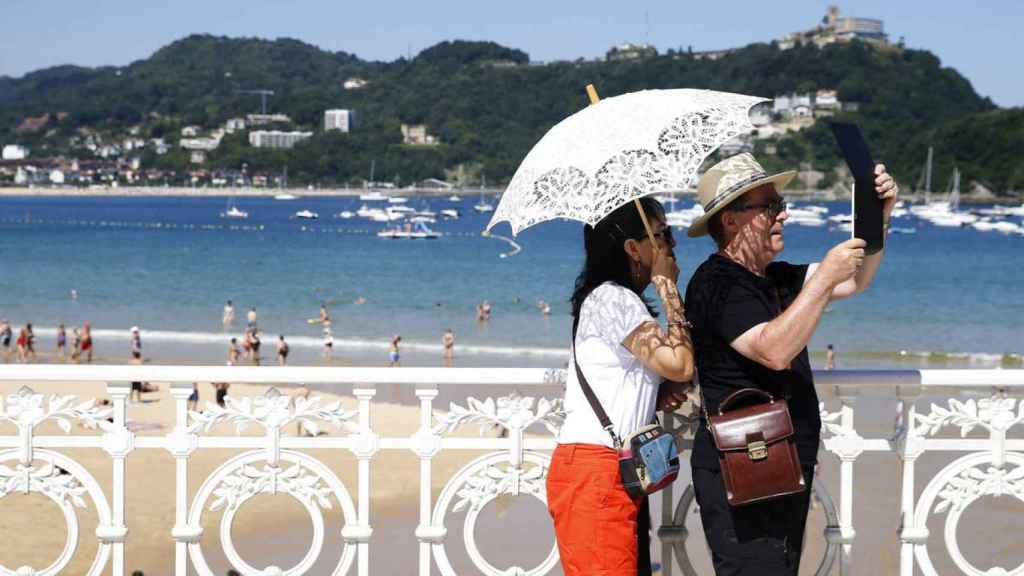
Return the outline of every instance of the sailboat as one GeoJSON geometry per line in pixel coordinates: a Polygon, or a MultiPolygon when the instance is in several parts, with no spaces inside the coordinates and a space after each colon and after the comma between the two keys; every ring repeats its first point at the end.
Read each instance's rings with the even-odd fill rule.
{"type": "Polygon", "coordinates": [[[478,212],[485,213],[493,212],[495,207],[491,204],[485,201],[484,194],[484,189],[486,185],[486,177],[483,173],[480,190],[480,201],[472,207],[478,212]]]}
{"type": "Polygon", "coordinates": [[[917,216],[927,220],[936,226],[947,227],[959,227],[972,224],[979,219],[977,215],[959,210],[961,176],[958,167],[954,167],[949,193],[945,201],[930,203],[923,207],[914,207],[919,209],[913,213],[917,216]]]}
{"type": "Polygon", "coordinates": [[[220,218],[237,219],[244,219],[248,218],[248,212],[239,209],[234,203],[234,196],[229,196],[226,209],[225,211],[220,213],[220,218]]]}

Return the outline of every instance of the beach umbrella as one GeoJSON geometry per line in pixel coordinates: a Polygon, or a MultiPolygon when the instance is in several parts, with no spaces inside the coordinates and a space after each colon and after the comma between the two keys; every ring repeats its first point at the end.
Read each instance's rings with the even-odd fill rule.
{"type": "MultiPolygon", "coordinates": [[[[561,121],[548,131],[530,151],[516,171],[486,230],[503,221],[509,222],[514,235],[534,224],[555,219],[570,219],[593,225],[619,207],[649,194],[677,192],[687,189],[705,158],[725,142],[753,129],[749,116],[750,107],[767,99],[732,93],[691,89],[645,90],[599,100],[592,85],[587,85],[591,105],[561,121]]],[[[635,201],[650,235],[651,230],[639,203],[635,201]]]]}

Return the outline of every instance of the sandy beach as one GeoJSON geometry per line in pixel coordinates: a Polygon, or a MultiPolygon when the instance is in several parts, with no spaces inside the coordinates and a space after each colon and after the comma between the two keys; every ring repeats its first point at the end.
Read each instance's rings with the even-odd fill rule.
{"type": "MultiPolygon", "coordinates": [[[[173,563],[174,543],[169,533],[174,523],[174,459],[163,449],[136,449],[127,459],[128,488],[126,502],[129,535],[126,546],[129,570],[142,570],[147,574],[169,574],[173,563]]],[[[37,568],[51,563],[60,553],[66,537],[63,517],[47,497],[11,495],[3,499],[4,537],[0,539],[0,564],[13,568],[28,564],[37,568]]],[[[237,515],[233,533],[240,542],[260,541],[260,552],[276,559],[278,546],[310,532],[308,516],[303,508],[290,499],[261,496],[248,503],[237,515]]],[[[418,458],[411,452],[387,450],[379,452],[372,465],[371,515],[386,515],[390,510],[415,504],[418,498],[418,458]]],[[[163,436],[174,426],[174,404],[165,383],[158,392],[147,394],[143,402],[128,405],[128,425],[139,436],[163,436]]],[[[379,435],[406,437],[416,432],[419,420],[417,407],[377,402],[373,403],[373,424],[379,435]]],[[[64,573],[83,574],[91,563],[97,547],[92,533],[96,522],[95,510],[91,505],[80,517],[79,551],[64,573]]],[[[190,457],[190,497],[215,468],[238,450],[200,449],[190,457]]],[[[111,461],[104,451],[92,449],[62,449],[65,454],[84,465],[107,491],[111,485],[111,461]]],[[[355,459],[349,452],[310,450],[310,454],[328,464],[354,496],[357,488],[355,459]]],[[[73,394],[81,398],[108,398],[103,384],[63,382],[34,384],[32,389],[45,394],[73,394]]],[[[457,468],[480,453],[472,451],[442,452],[435,460],[434,490],[436,494],[457,468]]],[[[217,530],[220,512],[204,514],[203,546],[215,567],[218,563],[219,536],[217,530]]],[[[232,385],[229,395],[235,397],[264,395],[266,386],[232,385]]],[[[200,384],[200,407],[213,400],[214,392],[210,384],[200,384]]],[[[57,425],[49,422],[36,431],[43,435],[62,435],[57,425]]],[[[225,425],[214,428],[213,435],[233,435],[235,427],[225,425]]],[[[4,383],[0,391],[5,396],[21,388],[20,383],[4,383]]],[[[354,409],[357,403],[353,397],[340,397],[346,409],[354,409]]],[[[477,427],[465,427],[454,435],[475,436],[477,427]]],[[[312,395],[323,396],[328,402],[339,397],[314,391],[312,395]]],[[[0,433],[11,434],[14,426],[3,424],[0,433]]],[[[261,435],[260,429],[251,428],[242,435],[261,435]]],[[[95,433],[84,429],[74,429],[74,435],[95,433]]],[[[340,514],[335,507],[334,519],[340,528],[340,514]]],[[[288,545],[284,545],[280,550],[286,557],[288,545]]],[[[278,560],[279,565],[288,566],[286,560],[278,560]]],[[[342,433],[328,428],[331,435],[342,433]]],[[[295,434],[294,426],[285,433],[295,434]]],[[[308,534],[303,547],[308,547],[308,534]]]]}

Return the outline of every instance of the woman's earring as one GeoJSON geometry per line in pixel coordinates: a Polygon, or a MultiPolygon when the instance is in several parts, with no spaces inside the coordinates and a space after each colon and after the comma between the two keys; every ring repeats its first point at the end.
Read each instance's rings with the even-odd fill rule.
{"type": "Polygon", "coordinates": [[[635,266],[633,267],[632,274],[635,283],[640,283],[639,262],[635,260],[635,266]]]}

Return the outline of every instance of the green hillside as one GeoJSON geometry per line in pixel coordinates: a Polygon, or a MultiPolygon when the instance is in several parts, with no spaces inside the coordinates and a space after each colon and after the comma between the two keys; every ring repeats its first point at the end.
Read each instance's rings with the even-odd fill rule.
{"type": "MultiPolygon", "coordinates": [[[[556,122],[587,104],[583,86],[593,82],[604,97],[640,89],[690,87],[732,91],[770,97],[782,93],[837,89],[840,101],[860,103],[857,112],[838,115],[861,123],[878,156],[905,180],[915,180],[929,145],[936,146],[936,168],[941,176],[957,162],[966,181],[978,180],[998,192],[1024,189],[1021,172],[1022,110],[998,110],[988,99],[980,97],[965,78],[926,51],[876,49],[860,43],[779,50],[774,44],[753,44],[713,61],[680,50],[640,61],[583,61],[530,64],[524,52],[485,42],[443,42],[406,61],[368,62],[346,53],[331,53],[292,39],[269,40],[189,36],[125,67],[84,68],[65,66],[38,71],[17,79],[0,78],[0,143],[20,142],[32,147],[34,155],[81,154],[65,144],[70,136],[88,131],[113,136],[139,125],[142,137],[166,137],[174,143],[179,127],[194,124],[213,129],[229,118],[259,111],[259,96],[236,92],[241,89],[273,89],[267,111],[289,114],[300,128],[314,131],[316,136],[290,150],[260,150],[249,147],[244,133],[226,137],[206,165],[233,169],[246,162],[252,171],[280,172],[286,165],[292,182],[342,183],[367,177],[371,161],[375,161],[377,178],[404,182],[429,177],[442,177],[461,165],[475,176],[482,168],[489,182],[505,182],[533,143],[556,122]],[[348,108],[358,110],[363,123],[353,134],[322,133],[323,109],[348,108]],[[400,125],[423,123],[442,143],[435,147],[401,145],[400,125]],[[25,118],[67,112],[67,116],[34,133],[15,132],[25,118]],[[365,89],[345,90],[341,84],[353,76],[369,81],[365,89]]],[[[822,122],[775,143],[777,156],[761,156],[770,167],[806,163],[826,172],[840,162],[827,129],[822,122]]],[[[180,150],[159,157],[148,151],[143,164],[188,170],[187,158],[180,150]]]]}

